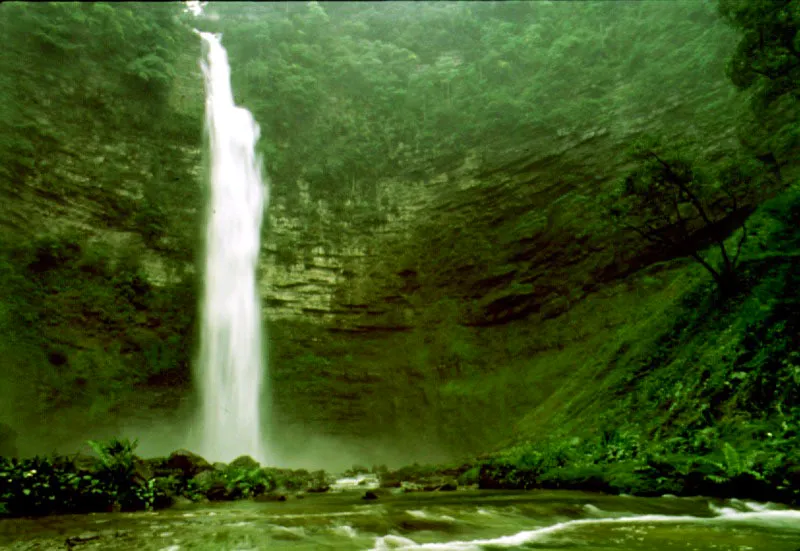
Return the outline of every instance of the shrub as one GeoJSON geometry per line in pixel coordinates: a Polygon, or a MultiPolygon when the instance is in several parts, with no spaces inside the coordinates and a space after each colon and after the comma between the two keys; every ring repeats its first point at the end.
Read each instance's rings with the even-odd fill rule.
{"type": "Polygon", "coordinates": [[[272,470],[259,468],[229,468],[224,473],[224,479],[226,484],[226,488],[232,497],[236,498],[241,497],[245,498],[258,496],[268,492],[276,488],[276,478],[272,470]]]}
{"type": "Polygon", "coordinates": [[[153,480],[143,480],[137,476],[135,465],[136,457],[133,453],[137,445],[137,441],[113,439],[106,442],[98,442],[90,440],[88,444],[99,457],[96,473],[97,478],[104,483],[104,487],[113,504],[127,510],[132,510],[144,508],[150,510],[153,506],[155,499],[155,486],[153,480]]]}

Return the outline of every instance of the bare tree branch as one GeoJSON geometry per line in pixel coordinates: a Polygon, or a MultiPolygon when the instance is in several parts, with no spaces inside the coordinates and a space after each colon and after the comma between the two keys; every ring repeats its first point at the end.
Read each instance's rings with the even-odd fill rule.
{"type": "Polygon", "coordinates": [[[684,193],[703,219],[707,225],[711,225],[712,221],[706,212],[699,198],[690,190],[686,184],[678,174],[674,172],[673,167],[663,160],[653,151],[647,152],[653,157],[666,169],[668,174],[672,177],[671,183],[675,184],[684,193]]]}

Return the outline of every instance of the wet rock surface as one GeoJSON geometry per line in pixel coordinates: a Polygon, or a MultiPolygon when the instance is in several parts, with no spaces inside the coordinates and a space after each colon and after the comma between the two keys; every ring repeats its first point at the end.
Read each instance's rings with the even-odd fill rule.
{"type": "Polygon", "coordinates": [[[249,456],[244,455],[237,458],[232,461],[228,466],[232,468],[247,469],[257,469],[261,466],[258,461],[249,456]]]}
{"type": "Polygon", "coordinates": [[[212,465],[202,457],[188,450],[177,450],[170,455],[164,464],[164,467],[169,469],[178,470],[186,477],[191,477],[203,471],[213,470],[212,465]]]}

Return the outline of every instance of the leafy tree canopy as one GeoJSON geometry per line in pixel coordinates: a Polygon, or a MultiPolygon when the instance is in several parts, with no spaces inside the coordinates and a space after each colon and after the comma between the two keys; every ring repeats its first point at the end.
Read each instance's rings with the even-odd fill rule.
{"type": "Polygon", "coordinates": [[[791,163],[800,153],[800,113],[797,102],[800,89],[800,0],[720,0],[719,11],[724,20],[741,32],[740,39],[733,55],[728,62],[727,73],[737,88],[752,91],[753,118],[744,125],[741,133],[743,144],[762,158],[770,158],[775,166],[791,163]]]}
{"type": "Polygon", "coordinates": [[[366,181],[420,167],[458,161],[471,149],[488,158],[541,135],[645,114],[675,96],[725,85],[724,63],[733,45],[733,32],[720,22],[713,2],[692,0],[677,2],[614,2],[312,3],[212,3],[207,6],[208,17],[197,24],[208,30],[220,31],[230,55],[236,99],[253,111],[263,130],[262,148],[269,172],[276,181],[309,180],[313,194],[364,194],[366,181]]]}

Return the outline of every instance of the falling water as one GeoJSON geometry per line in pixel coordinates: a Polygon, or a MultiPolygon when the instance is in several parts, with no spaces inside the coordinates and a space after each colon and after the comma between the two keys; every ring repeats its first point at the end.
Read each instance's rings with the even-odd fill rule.
{"type": "Polygon", "coordinates": [[[206,125],[210,149],[210,192],[206,236],[205,285],[202,306],[202,328],[198,370],[202,409],[202,429],[201,454],[212,460],[228,461],[240,455],[249,455],[261,461],[266,460],[261,427],[261,398],[264,375],[262,356],[262,327],[255,273],[260,247],[260,230],[263,212],[268,200],[268,188],[262,181],[260,168],[261,160],[254,151],[260,132],[250,112],[234,104],[227,54],[217,35],[200,33],[205,45],[206,58],[201,64],[205,77],[206,99],[206,125]]]}

